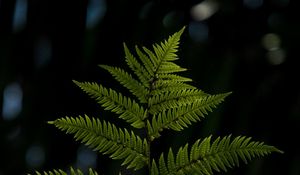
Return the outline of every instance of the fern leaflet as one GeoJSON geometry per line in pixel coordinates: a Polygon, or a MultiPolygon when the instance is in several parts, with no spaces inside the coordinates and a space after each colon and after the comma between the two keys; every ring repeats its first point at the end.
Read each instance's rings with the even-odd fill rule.
{"type": "MultiPolygon", "coordinates": [[[[49,171],[45,172],[47,171],[40,172],[36,171],[35,174],[36,175],[68,175],[68,173],[67,172],[60,169],[55,169],[51,171],[49,171]]],[[[79,169],[74,170],[71,166],[69,175],[84,175],[84,173],[79,169]]],[[[98,173],[90,168],[88,174],[89,175],[98,175],[98,173]]],[[[30,175],[29,173],[28,175],[30,175]]]]}
{"type": "Polygon", "coordinates": [[[131,75],[123,70],[122,69],[109,66],[105,65],[100,65],[101,68],[105,69],[111,73],[115,78],[117,80],[125,87],[130,90],[130,92],[136,96],[140,101],[141,103],[145,103],[147,102],[146,97],[149,93],[148,89],[147,89],[140,83],[137,80],[133,79],[131,75]]]}
{"type": "Polygon", "coordinates": [[[164,154],[161,155],[158,162],[158,169],[155,161],[152,161],[152,167],[153,171],[159,172],[158,174],[166,175],[189,174],[209,175],[213,175],[213,171],[221,172],[222,171],[227,171],[227,168],[232,168],[239,165],[240,159],[246,164],[254,158],[258,157],[262,157],[269,154],[273,152],[277,152],[281,153],[283,152],[272,146],[266,145],[262,142],[252,141],[250,137],[241,136],[234,138],[236,139],[231,140],[231,136],[226,136],[222,138],[218,137],[216,140],[211,143],[211,137],[208,137],[202,140],[203,141],[198,140],[194,143],[188,152],[188,143],[184,147],[180,147],[177,153],[175,158],[172,150],[170,147],[166,164],[164,154]]]}
{"type": "Polygon", "coordinates": [[[150,93],[152,96],[157,95],[162,95],[160,94],[176,91],[181,91],[193,89],[197,89],[197,88],[193,86],[186,83],[174,81],[172,80],[157,80],[154,84],[153,82],[154,87],[152,91],[150,93]]]}
{"type": "Polygon", "coordinates": [[[192,80],[192,79],[185,77],[180,76],[175,74],[158,74],[157,77],[158,79],[165,80],[171,80],[179,82],[191,82],[192,80]]]}
{"type": "Polygon", "coordinates": [[[153,76],[154,76],[155,68],[152,62],[148,57],[148,56],[143,53],[139,48],[138,46],[135,46],[135,49],[137,54],[139,58],[142,62],[145,68],[150,76],[150,81],[153,76]]]}
{"type": "Polygon", "coordinates": [[[115,113],[120,114],[120,118],[125,120],[130,123],[131,123],[132,126],[136,128],[140,128],[144,127],[144,123],[143,120],[145,117],[145,113],[147,112],[143,109],[144,108],[139,106],[139,104],[127,97],[126,97],[119,93],[111,89],[107,89],[101,85],[99,85],[96,83],[83,82],[73,81],[79,87],[93,98],[95,98],[100,105],[106,110],[110,110],[115,113]]]}
{"type": "Polygon", "coordinates": [[[143,85],[148,88],[150,87],[149,84],[150,77],[151,77],[147,71],[137,60],[130,52],[125,43],[124,44],[124,48],[126,60],[127,64],[130,68],[137,76],[143,85]]]}
{"type": "Polygon", "coordinates": [[[181,106],[185,106],[191,104],[195,101],[207,96],[209,94],[207,94],[200,90],[194,89],[188,89],[186,90],[172,91],[157,95],[155,95],[150,98],[148,102],[149,108],[149,112],[152,114],[156,114],[159,112],[170,109],[175,108],[177,108],[181,106]]]}
{"type": "Polygon", "coordinates": [[[192,124],[192,122],[202,121],[200,117],[204,118],[208,113],[208,111],[212,112],[212,108],[216,108],[216,106],[222,102],[230,93],[223,93],[225,94],[210,95],[194,100],[194,102],[185,106],[183,106],[176,108],[167,110],[157,114],[157,115],[153,116],[152,121],[147,123],[147,127],[149,131],[149,135],[153,138],[152,139],[159,137],[161,132],[165,129],[171,129],[176,131],[180,131],[192,124]]]}
{"type": "Polygon", "coordinates": [[[142,140],[140,137],[135,135],[132,131],[130,132],[125,129],[123,130],[108,122],[93,118],[91,120],[88,116],[82,117],[80,116],[76,118],[68,117],[58,119],[49,123],[54,125],[61,130],[66,132],[68,134],[73,134],[76,141],[80,141],[91,148],[104,154],[109,154],[111,159],[125,159],[121,165],[127,165],[127,168],[133,168],[136,170],[141,168],[145,166],[148,159],[146,155],[148,151],[148,145],[145,139],[142,140]]]}

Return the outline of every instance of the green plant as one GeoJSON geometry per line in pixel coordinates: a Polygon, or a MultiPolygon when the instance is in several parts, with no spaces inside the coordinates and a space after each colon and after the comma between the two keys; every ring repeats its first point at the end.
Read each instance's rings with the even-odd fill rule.
{"type": "MultiPolygon", "coordinates": [[[[227,97],[230,93],[211,95],[204,92],[189,84],[192,79],[175,74],[186,70],[173,62],[178,59],[176,52],[178,48],[180,37],[184,30],[184,28],[159,44],[153,44],[153,51],[144,47],[141,49],[136,46],[135,48],[138,59],[131,53],[124,43],[126,63],[133,72],[135,77],[120,68],[103,65],[99,66],[108,71],[118,81],[131,92],[136,99],[132,97],[126,97],[120,93],[112,89],[108,89],[97,83],[83,82],[73,81],[76,85],[93,98],[106,110],[116,113],[119,117],[127,122],[134,128],[140,129],[146,134],[146,138],[142,138],[132,131],[127,128],[120,128],[109,122],[100,119],[87,116],[71,117],[62,118],[49,122],[68,134],[73,134],[76,140],[101,153],[109,155],[110,158],[123,160],[122,166],[126,166],[127,169],[138,170],[146,167],[150,175],[200,174],[211,175],[214,171],[219,172],[238,166],[241,160],[246,163],[254,158],[264,156],[273,152],[283,153],[275,147],[266,145],[262,142],[251,141],[251,137],[240,136],[233,138],[231,135],[223,137],[217,137],[214,141],[210,136],[206,138],[198,140],[190,146],[187,144],[174,153],[171,147],[167,153],[162,153],[158,160],[151,157],[151,144],[153,140],[158,139],[164,130],[168,129],[176,131],[181,131],[193,123],[201,121],[210,112],[227,97]]],[[[65,174],[60,170],[48,171],[48,174],[65,174]]],[[[82,174],[79,170],[76,172],[72,170],[71,175],[82,174]]],[[[97,174],[90,170],[89,175],[97,174]]]]}

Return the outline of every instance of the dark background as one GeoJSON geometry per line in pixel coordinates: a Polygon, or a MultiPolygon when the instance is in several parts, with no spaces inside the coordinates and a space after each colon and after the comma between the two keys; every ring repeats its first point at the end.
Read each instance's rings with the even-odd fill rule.
{"type": "Polygon", "coordinates": [[[112,161],[105,156],[99,156],[77,143],[69,136],[46,124],[47,121],[66,116],[76,116],[84,113],[120,123],[111,113],[103,111],[96,103],[77,88],[70,80],[89,81],[97,81],[108,87],[118,89],[118,85],[108,73],[98,68],[97,64],[106,64],[125,67],[122,44],[125,41],[131,50],[135,44],[150,47],[153,42],[158,42],[184,26],[188,27],[182,37],[178,64],[189,69],[186,75],[194,80],[193,84],[211,94],[233,91],[233,94],[202,122],[193,125],[182,133],[166,131],[161,139],[154,143],[154,148],[158,151],[167,151],[169,146],[174,146],[175,149],[187,142],[193,143],[197,138],[209,136],[210,134],[224,136],[231,133],[235,136],[242,135],[253,136],[256,140],[265,142],[285,151],[284,155],[274,154],[254,161],[237,169],[230,170],[227,174],[262,175],[269,174],[300,175],[299,135],[300,105],[299,66],[299,42],[300,38],[299,5],[296,0],[205,0],[178,1],[174,0],[155,0],[151,1],[139,0],[91,0],[87,1],[23,0],[0,0],[0,171],[0,175],[10,175],[23,174],[37,170],[47,170],[72,166],[82,168],[93,167],[105,174],[118,174],[120,161],[112,161]],[[212,7],[217,7],[214,13],[202,14],[212,7]],[[192,12],[196,9],[201,12],[199,20],[192,12]]]}

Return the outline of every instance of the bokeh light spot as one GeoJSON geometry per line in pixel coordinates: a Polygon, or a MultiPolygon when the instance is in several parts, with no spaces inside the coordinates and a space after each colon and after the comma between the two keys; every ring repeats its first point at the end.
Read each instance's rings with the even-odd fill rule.
{"type": "Polygon", "coordinates": [[[208,38],[209,30],[207,25],[201,22],[191,22],[189,25],[188,32],[189,30],[189,34],[192,40],[196,42],[203,42],[207,40],[208,38]]]}
{"type": "Polygon", "coordinates": [[[268,52],[267,55],[268,60],[270,64],[274,65],[278,65],[283,63],[285,61],[286,55],[285,51],[282,49],[276,49],[278,50],[273,50],[268,52]]]}
{"type": "Polygon", "coordinates": [[[3,99],[2,115],[4,120],[12,120],[16,118],[18,116],[22,109],[22,107],[23,93],[21,87],[18,83],[14,82],[14,83],[7,85],[4,90],[3,99]]]}
{"type": "Polygon", "coordinates": [[[77,152],[77,159],[76,166],[79,167],[83,167],[81,168],[86,169],[91,167],[93,167],[91,168],[96,167],[97,161],[97,154],[93,151],[83,146],[79,147],[79,148],[77,152]]]}
{"type": "Polygon", "coordinates": [[[38,69],[43,67],[47,64],[48,64],[51,58],[52,49],[50,41],[45,37],[41,37],[36,41],[34,51],[34,55],[35,65],[38,69]]]}
{"type": "Polygon", "coordinates": [[[20,31],[21,30],[25,27],[27,19],[27,11],[28,7],[27,0],[16,0],[14,12],[13,17],[13,31],[16,32],[20,31]]]}
{"type": "Polygon", "coordinates": [[[247,8],[255,10],[253,9],[257,9],[260,8],[263,4],[263,0],[243,0],[243,3],[247,8]]]}
{"type": "Polygon", "coordinates": [[[104,0],[89,0],[88,7],[87,7],[86,24],[86,28],[90,29],[95,27],[102,19],[104,16],[106,12],[107,7],[106,5],[106,1],[104,0]]]}
{"type": "Polygon", "coordinates": [[[263,37],[262,42],[263,45],[265,49],[270,50],[275,50],[280,48],[281,41],[279,36],[278,35],[273,33],[268,33],[270,34],[267,34],[263,37]]]}
{"type": "Polygon", "coordinates": [[[31,146],[30,146],[27,151],[26,154],[26,162],[29,167],[36,168],[40,167],[44,164],[45,160],[45,153],[44,148],[39,145],[35,144],[31,146]]]}
{"type": "Polygon", "coordinates": [[[192,7],[191,11],[191,15],[193,19],[197,21],[201,21],[207,19],[213,15],[219,8],[219,4],[214,0],[206,0],[192,7]]]}

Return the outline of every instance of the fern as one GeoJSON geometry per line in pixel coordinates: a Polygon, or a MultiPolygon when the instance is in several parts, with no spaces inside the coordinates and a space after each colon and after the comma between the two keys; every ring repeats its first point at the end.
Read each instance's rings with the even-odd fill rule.
{"type": "Polygon", "coordinates": [[[216,140],[211,143],[211,137],[206,138],[201,141],[200,139],[195,142],[188,152],[188,143],[184,147],[180,147],[178,153],[177,151],[175,159],[174,154],[171,148],[169,150],[166,163],[164,154],[161,154],[158,162],[159,166],[158,169],[156,163],[153,159],[152,166],[154,170],[160,174],[193,174],[208,175],[213,174],[213,170],[219,172],[223,171],[227,172],[227,168],[231,168],[235,166],[239,166],[240,159],[246,164],[252,159],[257,157],[261,157],[269,154],[272,152],[277,152],[281,153],[281,151],[274,147],[266,145],[262,142],[251,141],[251,137],[240,136],[236,137],[232,142],[231,140],[231,136],[227,136],[222,138],[218,137],[216,140]]]}
{"type": "Polygon", "coordinates": [[[74,134],[74,138],[78,141],[80,141],[91,148],[95,151],[98,151],[103,154],[109,154],[111,159],[125,159],[121,165],[128,165],[127,168],[133,168],[136,170],[141,168],[146,165],[147,159],[148,145],[145,139],[142,140],[140,137],[135,135],[133,131],[130,132],[125,129],[123,130],[110,123],[105,121],[101,122],[99,119],[91,118],[86,115],[85,114],[85,118],[80,116],[76,118],[70,117],[63,118],[52,121],[48,123],[53,124],[62,131],[66,131],[67,134],[74,134]]]}
{"type": "MultiPolygon", "coordinates": [[[[51,171],[38,172],[37,170],[35,173],[35,175],[67,175],[68,173],[67,172],[60,169],[55,169],[51,171]]],[[[71,175],[84,175],[84,173],[79,169],[74,170],[71,166],[70,171],[69,175],[70,174],[71,175]]],[[[89,169],[88,175],[97,175],[99,174],[95,171],[91,169],[89,169]]]]}
{"type": "Polygon", "coordinates": [[[109,90],[103,87],[103,86],[96,83],[82,82],[73,81],[76,85],[80,87],[84,91],[92,97],[96,99],[99,104],[106,110],[111,110],[111,111],[116,113],[117,114],[122,114],[118,117],[125,120],[130,123],[134,127],[138,128],[142,128],[144,125],[143,120],[145,117],[145,112],[146,112],[143,107],[139,106],[135,101],[129,98],[122,95],[122,94],[110,89],[109,90]]]}
{"type": "MultiPolygon", "coordinates": [[[[122,85],[129,90],[133,97],[127,97],[116,91],[105,87],[95,82],[86,82],[72,81],[78,86],[92,98],[93,98],[106,110],[114,112],[120,119],[124,120],[133,127],[145,132],[146,137],[142,138],[133,131],[125,128],[119,128],[110,122],[86,116],[72,117],[65,117],[48,122],[68,134],[74,135],[75,140],[79,141],[94,150],[102,154],[107,155],[112,159],[120,159],[124,162],[121,165],[134,171],[144,168],[148,170],[150,175],[179,175],[190,174],[211,175],[215,172],[225,172],[230,168],[237,167],[242,160],[246,164],[253,159],[267,155],[273,152],[283,153],[275,147],[267,145],[262,142],[252,141],[250,137],[240,136],[234,138],[230,135],[223,138],[219,137],[212,142],[211,136],[197,141],[191,146],[187,144],[179,149],[175,154],[171,147],[166,157],[164,153],[157,159],[150,157],[151,149],[151,144],[154,139],[158,139],[165,129],[170,129],[179,132],[193,124],[202,120],[228,96],[232,92],[211,95],[189,84],[193,80],[176,73],[188,70],[181,67],[174,62],[178,59],[177,54],[180,38],[184,30],[184,28],[172,35],[166,40],[160,43],[154,44],[152,50],[145,47],[141,47],[135,46],[136,55],[130,52],[126,44],[124,44],[125,60],[128,66],[132,72],[128,72],[120,68],[104,65],[99,66],[106,70],[122,85]]],[[[67,174],[61,170],[52,170],[43,174],[67,174]]],[[[71,169],[71,175],[83,174],[80,170],[76,170],[71,169]]],[[[90,169],[89,175],[98,174],[90,169]]],[[[37,171],[36,174],[42,174],[37,171]]]]}
{"type": "Polygon", "coordinates": [[[148,90],[140,83],[136,80],[132,78],[132,76],[123,70],[119,68],[115,68],[110,66],[105,65],[101,65],[99,66],[110,72],[115,78],[117,80],[125,87],[129,89],[132,93],[133,94],[139,99],[141,103],[146,103],[146,99],[145,95],[149,94],[148,90]]]}

